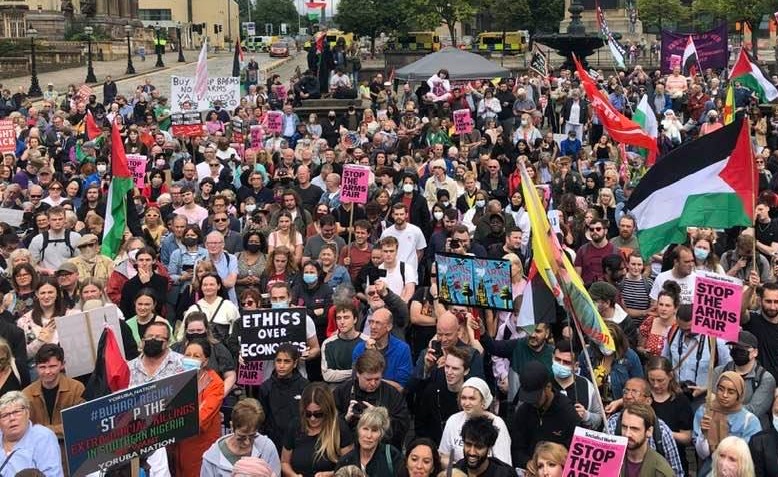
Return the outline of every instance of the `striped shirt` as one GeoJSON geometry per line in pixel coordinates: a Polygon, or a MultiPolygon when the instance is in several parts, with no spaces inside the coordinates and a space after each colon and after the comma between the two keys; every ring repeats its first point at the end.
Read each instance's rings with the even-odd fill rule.
{"type": "Polygon", "coordinates": [[[625,277],[619,286],[621,293],[623,304],[627,308],[644,311],[650,307],[650,299],[649,294],[654,282],[650,279],[642,277],[636,280],[625,277]]]}

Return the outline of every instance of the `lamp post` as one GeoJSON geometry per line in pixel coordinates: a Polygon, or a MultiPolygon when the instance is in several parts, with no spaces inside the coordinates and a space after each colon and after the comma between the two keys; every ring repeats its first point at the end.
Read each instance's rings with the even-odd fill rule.
{"type": "Polygon", "coordinates": [[[133,31],[133,27],[129,24],[124,26],[124,28],[126,35],[128,51],[128,59],[126,73],[127,75],[131,75],[136,73],[132,60],[131,40],[131,36],[133,31]]]}
{"type": "Polygon", "coordinates": [[[177,24],[176,29],[177,33],[178,53],[178,62],[184,62],[186,61],[183,54],[183,39],[181,33],[181,24],[180,20],[177,24]]]}
{"type": "Polygon", "coordinates": [[[157,23],[154,27],[156,42],[155,48],[157,55],[157,61],[155,65],[157,67],[165,67],[162,57],[162,48],[160,35],[161,31],[160,27],[157,23]]]}
{"type": "Polygon", "coordinates": [[[87,75],[85,81],[87,83],[96,83],[97,81],[94,71],[93,67],[92,52],[92,41],[93,27],[89,26],[84,27],[84,32],[87,37],[88,48],[87,57],[87,75]]]}
{"type": "Polygon", "coordinates": [[[36,54],[35,49],[35,40],[38,33],[36,29],[31,27],[26,31],[27,35],[30,39],[31,45],[31,84],[27,94],[31,97],[38,97],[42,96],[42,92],[37,75],[36,54]]]}

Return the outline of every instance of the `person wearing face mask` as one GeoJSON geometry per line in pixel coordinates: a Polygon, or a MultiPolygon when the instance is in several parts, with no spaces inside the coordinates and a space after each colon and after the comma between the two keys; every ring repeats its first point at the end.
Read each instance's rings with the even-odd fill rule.
{"type": "Polygon", "coordinates": [[[737,341],[727,343],[730,349],[731,362],[715,368],[713,375],[713,382],[716,382],[722,373],[728,371],[735,371],[742,377],[745,383],[745,394],[743,400],[744,408],[758,417],[764,430],[770,426],[771,408],[776,386],[775,377],[757,362],[758,350],[758,338],[748,331],[740,331],[737,341]]]}
{"type": "Polygon", "coordinates": [[[581,420],[581,425],[590,429],[597,430],[602,426],[602,409],[596,395],[596,389],[589,379],[576,375],[577,357],[569,340],[563,339],[557,342],[554,350],[552,366],[553,379],[552,384],[553,388],[561,394],[567,396],[573,403],[576,411],[581,420]]]}
{"type": "Polygon", "coordinates": [[[97,236],[93,234],[86,234],[81,237],[76,245],[79,251],[79,255],[69,259],[64,263],[70,263],[74,265],[78,271],[78,275],[82,281],[92,278],[100,279],[104,282],[108,280],[114,269],[114,264],[111,259],[99,253],[99,240],[97,236]]]}
{"type": "Polygon", "coordinates": [[[768,426],[752,437],[748,444],[753,461],[754,467],[754,475],[757,477],[766,477],[778,475],[778,454],[775,449],[778,449],[778,394],[776,394],[773,400],[771,412],[771,420],[768,426]]]}
{"type": "Polygon", "coordinates": [[[202,463],[203,455],[221,435],[221,420],[220,411],[224,397],[223,392],[223,383],[217,372],[210,368],[208,364],[212,354],[212,345],[207,339],[197,338],[188,342],[185,351],[185,357],[181,360],[185,370],[196,370],[198,387],[199,433],[193,436],[176,443],[174,449],[176,475],[186,476],[199,475],[202,463]]]}
{"type": "MultiPolygon", "coordinates": [[[[306,307],[313,318],[316,329],[318,341],[323,342],[326,338],[327,317],[326,313],[332,303],[333,290],[324,280],[324,272],[320,264],[315,261],[309,261],[303,266],[302,281],[296,288],[294,294],[297,298],[297,305],[306,307]]],[[[320,359],[310,359],[306,363],[308,377],[313,381],[318,381],[322,380],[320,359]]]]}
{"type": "MultiPolygon", "coordinates": [[[[391,200],[392,205],[399,203],[409,204],[406,208],[407,211],[405,221],[414,225],[421,229],[425,236],[429,236],[431,232],[430,223],[430,214],[427,202],[419,191],[419,178],[417,174],[405,172],[402,177],[401,193],[394,196],[391,200]]],[[[390,212],[390,218],[393,219],[393,212],[390,212]]]]}
{"type": "Polygon", "coordinates": [[[149,175],[149,181],[144,189],[142,189],[142,195],[146,198],[147,202],[150,206],[155,206],[157,200],[161,194],[169,193],[168,187],[165,183],[164,174],[158,163],[149,175]]]}
{"type": "Polygon", "coordinates": [[[130,374],[130,386],[135,386],[178,374],[185,371],[183,364],[183,356],[169,348],[169,344],[172,334],[170,330],[170,326],[165,319],[161,318],[151,322],[145,329],[140,345],[141,355],[129,362],[130,374]]]}

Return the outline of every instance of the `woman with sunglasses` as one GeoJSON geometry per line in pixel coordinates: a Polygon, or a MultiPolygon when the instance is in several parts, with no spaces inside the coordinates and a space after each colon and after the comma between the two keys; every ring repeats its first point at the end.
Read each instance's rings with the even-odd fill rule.
{"type": "Polygon", "coordinates": [[[300,403],[300,422],[295,422],[290,425],[284,439],[281,457],[283,477],[313,477],[319,473],[334,472],[339,459],[352,449],[352,438],[347,426],[340,421],[332,392],[324,382],[308,384],[303,391],[300,403]]]}
{"type": "Polygon", "coordinates": [[[162,239],[168,232],[161,218],[161,211],[156,205],[150,205],[145,209],[142,229],[147,242],[158,250],[162,239]]]}
{"type": "Polygon", "coordinates": [[[40,202],[47,204],[51,207],[60,206],[66,199],[62,194],[63,190],[63,187],[61,183],[57,181],[53,181],[49,186],[47,191],[49,195],[40,202]]]}
{"type": "Polygon", "coordinates": [[[231,416],[231,425],[232,433],[218,439],[205,453],[202,458],[202,465],[199,475],[203,477],[225,477],[233,475],[246,475],[237,471],[245,464],[250,462],[256,466],[268,466],[276,476],[281,476],[281,466],[277,450],[269,438],[257,432],[257,428],[262,428],[265,420],[265,412],[261,405],[256,399],[246,398],[235,404],[231,416]]]}
{"type": "Polygon", "coordinates": [[[252,229],[246,232],[243,237],[243,250],[237,254],[238,268],[238,274],[236,284],[236,292],[238,296],[242,296],[243,292],[250,289],[258,289],[260,282],[260,277],[267,265],[267,259],[265,254],[266,246],[264,235],[260,231],[252,229]]]}

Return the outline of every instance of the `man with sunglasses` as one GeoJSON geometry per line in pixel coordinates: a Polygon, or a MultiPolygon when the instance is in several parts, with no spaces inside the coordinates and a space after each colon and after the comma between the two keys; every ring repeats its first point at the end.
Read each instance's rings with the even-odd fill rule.
{"type": "Polygon", "coordinates": [[[79,240],[76,245],[79,252],[78,256],[71,258],[64,263],[71,264],[76,268],[79,280],[83,282],[89,278],[96,278],[102,280],[105,284],[113,271],[114,265],[113,261],[100,253],[100,246],[97,235],[91,234],[85,234],[79,240]]]}
{"type": "Polygon", "coordinates": [[[618,252],[616,247],[607,240],[608,220],[598,218],[591,221],[588,228],[590,238],[589,242],[581,246],[576,253],[576,256],[574,264],[576,272],[580,275],[587,288],[593,283],[604,279],[604,273],[602,265],[602,259],[607,256],[618,252]]]}

